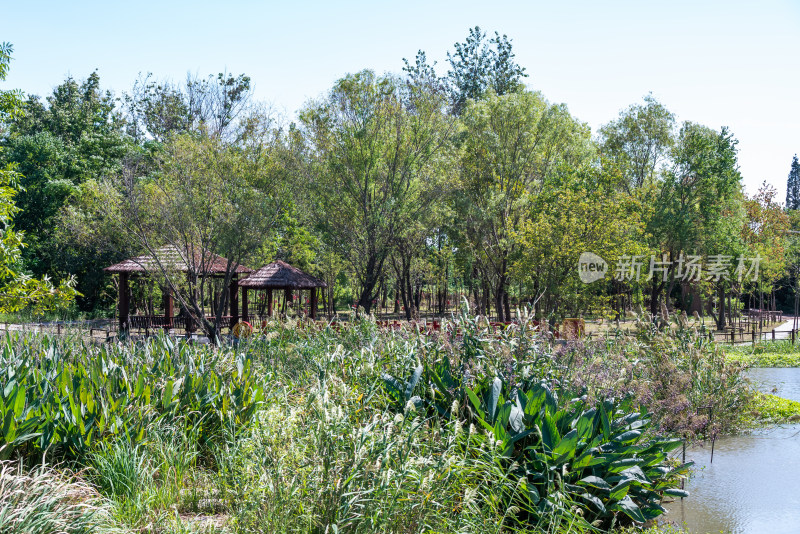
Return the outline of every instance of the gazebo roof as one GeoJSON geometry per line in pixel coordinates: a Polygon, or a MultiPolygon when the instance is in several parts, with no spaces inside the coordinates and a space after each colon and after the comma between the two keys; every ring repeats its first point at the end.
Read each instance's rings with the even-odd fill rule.
{"type": "Polygon", "coordinates": [[[278,260],[257,270],[244,279],[239,282],[239,286],[252,289],[302,289],[323,288],[328,287],[326,283],[282,261],[278,260]]]}
{"type": "MultiPolygon", "coordinates": [[[[103,270],[109,273],[145,273],[156,272],[160,269],[153,255],[149,254],[127,259],[103,270]]],[[[182,272],[186,272],[190,270],[184,259],[184,255],[175,245],[169,245],[160,248],[156,251],[156,255],[160,260],[163,266],[168,269],[172,269],[182,272]]],[[[228,260],[225,258],[207,251],[205,258],[201,258],[199,249],[195,253],[195,264],[200,265],[205,259],[207,273],[213,274],[226,273],[228,260]]],[[[241,265],[236,265],[234,273],[251,273],[253,270],[241,265]]]]}

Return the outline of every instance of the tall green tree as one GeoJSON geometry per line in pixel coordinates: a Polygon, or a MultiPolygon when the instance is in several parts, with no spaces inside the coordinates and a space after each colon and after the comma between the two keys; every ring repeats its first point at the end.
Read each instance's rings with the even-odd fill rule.
{"type": "Polygon", "coordinates": [[[444,154],[454,122],[444,114],[444,103],[441,97],[424,86],[409,84],[390,76],[378,76],[370,71],[362,71],[339,80],[325,99],[307,106],[300,116],[309,165],[303,179],[307,180],[311,204],[318,228],[329,246],[348,263],[355,278],[358,305],[369,313],[389,257],[411,223],[427,210],[436,191],[437,169],[444,154]]]}
{"type": "Polygon", "coordinates": [[[486,39],[486,34],[477,26],[470,29],[467,37],[463,43],[455,43],[453,52],[447,52],[448,63],[450,68],[445,77],[439,77],[435,69],[435,65],[428,62],[426,52],[418,50],[414,64],[404,59],[404,70],[414,83],[427,85],[431,89],[448,92],[452,109],[457,114],[461,114],[469,100],[478,100],[490,91],[497,95],[501,95],[524,90],[523,78],[528,76],[523,67],[516,63],[511,40],[506,36],[495,32],[494,38],[486,39]]]}
{"type": "Polygon", "coordinates": [[[34,274],[61,277],[68,273],[80,275],[78,288],[84,296],[78,299],[80,305],[87,310],[94,307],[102,287],[102,264],[96,253],[74,256],[77,251],[61,239],[64,235],[60,230],[58,220],[60,212],[85,182],[118,172],[126,155],[133,147],[124,132],[124,122],[116,109],[115,99],[110,92],[101,90],[97,72],[80,82],[70,77],[61,84],[44,101],[36,96],[29,96],[25,103],[25,112],[9,122],[9,134],[2,142],[4,149],[3,160],[14,164],[22,176],[20,183],[22,189],[16,200],[21,210],[15,221],[16,228],[25,232],[28,245],[23,252],[24,263],[34,274]]]}
{"type": "Polygon", "coordinates": [[[787,181],[787,195],[785,208],[788,210],[795,210],[800,209],[800,163],[796,154],[795,153],[791,166],[787,181]]]}
{"type": "MultiPolygon", "coordinates": [[[[36,279],[25,273],[22,258],[22,250],[25,245],[23,234],[15,228],[14,219],[21,211],[14,201],[20,190],[19,182],[24,178],[17,170],[17,164],[13,162],[0,163],[0,312],[10,312],[28,308],[37,313],[63,306],[75,299],[74,280],[70,276],[55,288],[47,277],[36,279]]],[[[24,112],[21,92],[17,90],[0,90],[0,124],[20,119],[24,112]]],[[[7,43],[0,43],[0,81],[4,81],[9,69],[13,47],[7,43]]],[[[0,158],[5,150],[0,146],[0,158]]]]}
{"type": "Polygon", "coordinates": [[[448,76],[453,88],[453,99],[454,109],[458,112],[462,111],[468,100],[479,100],[490,90],[500,96],[524,89],[522,78],[526,77],[525,69],[516,63],[511,41],[507,36],[497,33],[487,41],[485,33],[478,26],[471,28],[464,43],[454,43],[454,52],[447,55],[450,66],[448,76]]]}
{"type": "Polygon", "coordinates": [[[649,94],[644,99],[644,104],[634,104],[621,112],[618,118],[600,128],[600,149],[609,164],[614,165],[621,174],[623,187],[629,192],[640,188],[648,182],[652,182],[656,179],[659,166],[667,163],[670,149],[674,143],[675,116],[649,94]]]}
{"type": "MultiPolygon", "coordinates": [[[[562,169],[581,167],[591,153],[588,128],[574,119],[564,105],[549,104],[539,93],[522,92],[502,95],[489,94],[483,100],[469,102],[462,117],[463,141],[459,184],[452,192],[452,202],[457,216],[452,229],[462,247],[470,251],[482,276],[484,288],[492,287],[494,304],[500,321],[510,317],[509,294],[509,269],[520,250],[520,243],[515,237],[529,213],[530,200],[538,195],[547,181],[557,180],[562,169]]],[[[481,311],[489,313],[485,301],[481,311]]]]}
{"type": "MultiPolygon", "coordinates": [[[[668,263],[667,281],[663,281],[663,275],[653,276],[651,288],[651,313],[656,314],[663,295],[668,297],[676,282],[675,271],[681,268],[680,255],[725,256],[736,257],[742,252],[741,231],[744,216],[741,178],[737,161],[737,141],[725,126],[719,132],[696,123],[685,122],[671,154],[672,166],[663,176],[663,180],[651,201],[654,211],[648,223],[648,232],[653,238],[653,249],[661,252],[655,256],[657,261],[662,261],[660,254],[666,254],[668,263]]],[[[726,287],[730,287],[730,280],[720,279],[714,283],[722,299],[726,287]]],[[[724,326],[724,316],[721,316],[719,327],[724,326]]]]}

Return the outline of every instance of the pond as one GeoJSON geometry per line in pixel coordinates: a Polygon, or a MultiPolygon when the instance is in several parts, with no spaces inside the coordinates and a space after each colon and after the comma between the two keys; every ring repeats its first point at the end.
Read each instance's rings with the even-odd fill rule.
{"type": "MultiPolygon", "coordinates": [[[[678,500],[666,506],[669,512],[663,516],[664,520],[686,525],[689,532],[696,534],[727,532],[739,534],[750,533],[800,533],[800,425],[787,425],[757,432],[749,435],[721,438],[716,441],[712,464],[710,443],[687,448],[687,460],[694,460],[696,469],[686,488],[691,494],[689,498],[678,500]]],[[[749,375],[759,390],[794,400],[800,401],[800,369],[761,368],[750,370],[749,375]]]]}

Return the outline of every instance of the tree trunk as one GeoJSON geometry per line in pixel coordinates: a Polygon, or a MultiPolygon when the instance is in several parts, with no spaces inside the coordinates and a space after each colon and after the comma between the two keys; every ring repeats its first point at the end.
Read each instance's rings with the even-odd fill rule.
{"type": "Polygon", "coordinates": [[[375,289],[381,277],[383,269],[383,259],[373,256],[368,260],[357,305],[363,309],[366,314],[370,313],[372,305],[372,301],[375,296],[375,289]]]}

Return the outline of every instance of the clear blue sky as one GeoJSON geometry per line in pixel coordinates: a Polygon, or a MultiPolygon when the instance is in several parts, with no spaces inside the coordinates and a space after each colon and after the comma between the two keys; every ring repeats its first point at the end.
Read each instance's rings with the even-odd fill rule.
{"type": "Polygon", "coordinates": [[[740,165],[748,191],[753,193],[764,179],[778,188],[782,202],[792,156],[800,151],[800,0],[647,2],[639,1],[526,2],[348,1],[288,2],[222,1],[51,1],[19,0],[0,7],[0,39],[14,44],[16,54],[5,87],[45,96],[69,74],[81,80],[97,68],[103,86],[119,94],[130,89],[139,72],[151,72],[160,78],[183,79],[187,72],[205,75],[223,70],[251,75],[257,98],[273,105],[291,119],[305,101],[323,94],[341,75],[368,67],[380,72],[401,70],[403,56],[412,59],[418,49],[424,49],[445,73],[446,52],[465,38],[471,25],[512,37],[518,62],[527,69],[529,87],[542,91],[550,101],[567,103],[572,113],[595,129],[650,92],[682,120],[690,120],[716,128],[728,126],[740,142],[740,165]]]}

